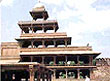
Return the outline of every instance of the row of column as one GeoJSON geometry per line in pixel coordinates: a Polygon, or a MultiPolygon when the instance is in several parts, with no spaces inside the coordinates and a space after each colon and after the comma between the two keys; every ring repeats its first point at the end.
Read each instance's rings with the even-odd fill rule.
{"type": "MultiPolygon", "coordinates": [[[[31,31],[31,33],[35,33],[35,31],[34,30],[35,28],[32,26],[32,24],[31,24],[31,27],[28,27],[28,31],[31,31]]],[[[45,25],[43,25],[41,27],[43,31],[43,33],[46,33],[47,30],[45,29],[46,28],[45,25]]],[[[53,27],[50,28],[53,28],[54,32],[56,32],[56,25],[53,25],[53,27]]],[[[23,29],[21,30],[21,34],[24,34],[25,31],[23,29]]],[[[37,30],[36,30],[37,31],[37,30]]],[[[30,33],[30,32],[29,32],[30,33]]]]}
{"type": "MultiPolygon", "coordinates": [[[[89,55],[91,56],[88,56],[89,60],[89,65],[91,65],[92,67],[93,63],[93,56],[89,55]]],[[[58,56],[53,56],[53,59],[54,65],[58,65],[55,63],[57,63],[56,59],[57,61],[56,57],[58,56]]],[[[79,57],[80,59],[80,56],[76,56],[77,60],[77,65],[80,65],[79,61],[80,61],[79,57]]],[[[44,63],[45,59],[45,56],[41,56],[42,60],[42,64],[46,64],[44,63]]],[[[65,66],[67,64],[68,60],[68,56],[65,56],[65,66]]],[[[31,62],[33,62],[33,60],[35,57],[34,56],[30,56],[31,62]]],[[[39,58],[40,58],[40,57],[39,56],[39,58]]],[[[50,56],[50,58],[51,58],[51,57],[50,56]]],[[[73,59],[73,61],[74,61],[74,60],[73,59]]]]}
{"type": "MultiPolygon", "coordinates": [[[[88,68],[89,71],[89,75],[84,75],[87,76],[92,79],[94,77],[93,74],[93,69],[92,68],[88,68]]],[[[80,70],[83,70],[81,69],[76,69],[77,71],[77,78],[75,79],[81,79],[80,76],[80,70]]],[[[56,69],[54,69],[54,71],[53,76],[52,76],[54,81],[55,81],[56,77],[56,69]]],[[[68,79],[68,72],[67,74],[68,69],[65,69],[66,73],[66,78],[64,79],[68,79]]]]}
{"type": "MultiPolygon", "coordinates": [[[[38,41],[30,41],[31,43],[31,48],[35,48],[34,42],[38,43],[36,42],[38,41]]],[[[56,40],[54,40],[53,43],[54,47],[57,47],[58,45],[56,40]]],[[[42,42],[42,47],[46,47],[46,44],[44,40],[40,41],[42,42]]],[[[64,40],[64,44],[66,48],[68,44],[67,41],[67,40],[64,40]]],[[[48,48],[48,45],[47,46],[48,48]]]]}

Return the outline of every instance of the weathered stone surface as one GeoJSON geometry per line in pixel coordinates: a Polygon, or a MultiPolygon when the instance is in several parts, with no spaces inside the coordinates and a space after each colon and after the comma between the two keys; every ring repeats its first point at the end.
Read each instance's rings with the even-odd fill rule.
{"type": "Polygon", "coordinates": [[[101,66],[96,68],[98,69],[94,71],[95,81],[110,81],[110,66],[101,66]]]}

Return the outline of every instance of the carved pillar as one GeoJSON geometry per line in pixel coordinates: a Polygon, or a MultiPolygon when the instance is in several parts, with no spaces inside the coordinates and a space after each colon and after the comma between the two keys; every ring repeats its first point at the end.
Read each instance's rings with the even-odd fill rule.
{"type": "Polygon", "coordinates": [[[42,42],[43,47],[45,47],[45,41],[43,39],[42,42]]]}
{"type": "Polygon", "coordinates": [[[34,28],[32,26],[32,33],[34,33],[34,28]]]}
{"type": "Polygon", "coordinates": [[[56,32],[56,26],[54,24],[53,27],[54,32],[56,32]]]}
{"type": "Polygon", "coordinates": [[[67,60],[68,62],[67,56],[65,56],[65,65],[67,65],[67,60]]]}
{"type": "Polygon", "coordinates": [[[31,47],[34,48],[34,41],[32,39],[31,43],[31,47]]]}
{"type": "Polygon", "coordinates": [[[35,72],[34,71],[34,66],[33,65],[29,65],[29,69],[30,75],[30,81],[34,81],[34,76],[35,72]]]}
{"type": "Polygon", "coordinates": [[[33,56],[30,57],[31,61],[32,63],[33,61],[33,56]]]}
{"type": "Polygon", "coordinates": [[[89,65],[93,65],[93,56],[89,56],[89,65]]]}
{"type": "Polygon", "coordinates": [[[80,78],[80,69],[77,69],[77,76],[79,80],[80,78]]]}
{"type": "Polygon", "coordinates": [[[46,57],[42,56],[42,64],[44,64],[44,58],[46,57]]]}
{"type": "Polygon", "coordinates": [[[77,64],[80,65],[79,62],[79,54],[77,57],[77,64]]]}
{"type": "Polygon", "coordinates": [[[67,47],[67,40],[65,40],[65,47],[67,47]]]}
{"type": "Polygon", "coordinates": [[[67,71],[69,70],[65,69],[66,73],[66,80],[68,77],[67,71]]]}
{"type": "Polygon", "coordinates": [[[54,42],[54,47],[57,47],[56,42],[56,40],[52,41],[54,42]]]}
{"type": "Polygon", "coordinates": [[[52,57],[54,58],[54,65],[56,65],[56,56],[52,57]]]}

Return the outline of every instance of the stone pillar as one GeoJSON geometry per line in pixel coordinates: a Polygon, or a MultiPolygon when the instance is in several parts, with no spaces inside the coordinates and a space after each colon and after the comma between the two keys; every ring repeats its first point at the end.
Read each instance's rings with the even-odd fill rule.
{"type": "Polygon", "coordinates": [[[93,56],[89,56],[89,65],[93,65],[93,56]]]}
{"type": "Polygon", "coordinates": [[[34,70],[34,66],[33,65],[29,65],[29,69],[30,77],[30,81],[34,81],[34,72],[35,74],[34,70]]]}
{"type": "Polygon", "coordinates": [[[47,33],[46,32],[43,24],[42,27],[43,33],[47,33]]]}
{"type": "Polygon", "coordinates": [[[77,64],[80,65],[79,62],[79,54],[77,57],[77,64]]]}
{"type": "Polygon", "coordinates": [[[66,80],[68,77],[67,71],[69,70],[65,69],[66,73],[66,80]]]}
{"type": "Polygon", "coordinates": [[[77,74],[79,80],[80,78],[80,69],[77,69],[77,74]]]}
{"type": "Polygon", "coordinates": [[[54,65],[56,65],[56,56],[52,57],[54,58],[54,65]]]}
{"type": "Polygon", "coordinates": [[[56,42],[56,40],[52,41],[54,42],[54,47],[57,47],[56,42]]]}
{"type": "Polygon", "coordinates": [[[53,25],[54,34],[56,31],[56,25],[53,25]]]}
{"type": "Polygon", "coordinates": [[[65,47],[67,47],[67,40],[65,40],[65,47]]]}
{"type": "Polygon", "coordinates": [[[65,67],[67,64],[67,60],[68,62],[67,56],[65,56],[65,67]]]}
{"type": "Polygon", "coordinates": [[[42,42],[43,47],[45,47],[45,41],[43,39],[42,42]]]}
{"type": "Polygon", "coordinates": [[[31,47],[34,48],[34,41],[31,41],[31,47]]]}
{"type": "Polygon", "coordinates": [[[42,64],[44,64],[44,58],[46,57],[42,56],[42,64]]]}
{"type": "Polygon", "coordinates": [[[33,62],[33,56],[30,56],[31,62],[33,62]]]}
{"type": "Polygon", "coordinates": [[[34,28],[32,28],[32,33],[34,33],[34,28]]]}

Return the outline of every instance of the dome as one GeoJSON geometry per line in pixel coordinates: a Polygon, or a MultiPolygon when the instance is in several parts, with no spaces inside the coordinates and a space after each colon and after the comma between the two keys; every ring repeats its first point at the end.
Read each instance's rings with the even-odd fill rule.
{"type": "Polygon", "coordinates": [[[44,8],[44,5],[42,3],[38,3],[32,8],[44,8]]]}

